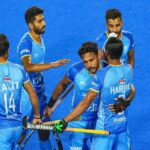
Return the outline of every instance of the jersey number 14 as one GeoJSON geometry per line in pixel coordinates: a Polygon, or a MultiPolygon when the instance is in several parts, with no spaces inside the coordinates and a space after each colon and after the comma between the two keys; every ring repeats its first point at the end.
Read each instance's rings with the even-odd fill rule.
{"type": "Polygon", "coordinates": [[[14,100],[14,95],[12,92],[8,98],[8,96],[5,92],[4,94],[4,101],[6,114],[8,114],[9,109],[12,109],[13,112],[15,112],[15,108],[16,108],[14,100]]]}

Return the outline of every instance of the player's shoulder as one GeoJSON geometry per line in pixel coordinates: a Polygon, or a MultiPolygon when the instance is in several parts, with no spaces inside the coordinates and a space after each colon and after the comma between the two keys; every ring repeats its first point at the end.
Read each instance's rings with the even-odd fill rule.
{"type": "Polygon", "coordinates": [[[84,64],[83,61],[79,61],[73,64],[69,67],[69,71],[70,69],[73,70],[71,69],[79,71],[83,69],[84,68],[84,64]]]}
{"type": "Polygon", "coordinates": [[[97,71],[96,76],[99,80],[103,80],[105,76],[109,69],[111,69],[111,65],[110,67],[109,65],[105,67],[100,69],[100,70],[97,71]]]}
{"type": "Polygon", "coordinates": [[[123,75],[129,76],[133,75],[133,69],[131,65],[129,64],[121,64],[123,65],[113,66],[112,67],[110,70],[110,74],[108,75],[116,77],[114,76],[120,76],[120,74],[125,74],[123,75]]]}
{"type": "Polygon", "coordinates": [[[133,35],[132,32],[124,30],[122,30],[123,37],[124,36],[125,36],[129,38],[129,39],[133,39],[133,35]]]}
{"type": "Polygon", "coordinates": [[[105,42],[107,41],[108,37],[107,38],[107,34],[108,33],[105,32],[101,33],[96,39],[96,43],[97,41],[98,46],[100,49],[100,50],[104,49],[105,42]]]}
{"type": "Polygon", "coordinates": [[[27,32],[25,33],[24,34],[20,40],[18,46],[18,47],[22,45],[22,44],[26,44],[29,43],[27,44],[32,43],[32,40],[28,32],[27,32]]]}
{"type": "Polygon", "coordinates": [[[31,41],[31,36],[30,38],[29,32],[28,32],[24,33],[24,34],[20,40],[20,42],[31,41]]]}
{"type": "Polygon", "coordinates": [[[107,33],[105,32],[101,33],[96,39],[96,41],[105,40],[107,39],[107,33]]]}
{"type": "Polygon", "coordinates": [[[123,65],[126,70],[129,71],[133,72],[133,67],[129,64],[125,64],[123,65]]]}
{"type": "Polygon", "coordinates": [[[75,63],[70,66],[69,67],[66,73],[67,77],[71,80],[73,81],[78,73],[80,73],[81,69],[82,71],[84,67],[83,61],[79,61],[75,63]]]}
{"type": "Polygon", "coordinates": [[[20,72],[24,71],[24,70],[23,66],[20,65],[9,61],[8,63],[12,70],[13,69],[15,71],[22,71],[20,72]]]}
{"type": "Polygon", "coordinates": [[[113,74],[117,74],[117,70],[120,70],[118,71],[123,70],[125,71],[123,72],[127,72],[130,71],[128,72],[133,71],[133,69],[131,65],[129,64],[122,64],[120,65],[115,66],[111,65],[107,66],[109,67],[109,71],[113,74]]]}

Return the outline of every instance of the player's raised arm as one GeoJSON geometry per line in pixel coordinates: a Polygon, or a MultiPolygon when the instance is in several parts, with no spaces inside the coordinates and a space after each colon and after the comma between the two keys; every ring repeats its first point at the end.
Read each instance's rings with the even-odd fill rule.
{"type": "Polygon", "coordinates": [[[31,61],[31,56],[26,56],[22,58],[22,62],[27,72],[36,72],[46,70],[51,68],[55,68],[61,66],[62,66],[69,62],[69,59],[64,59],[58,60],[54,62],[47,63],[41,64],[33,64],[31,61]]]}

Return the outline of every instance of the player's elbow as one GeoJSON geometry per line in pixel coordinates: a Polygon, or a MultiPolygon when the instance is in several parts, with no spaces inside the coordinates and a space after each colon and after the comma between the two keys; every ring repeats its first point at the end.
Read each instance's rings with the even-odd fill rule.
{"type": "Polygon", "coordinates": [[[31,72],[31,68],[27,66],[28,67],[25,67],[26,72],[31,72]]]}
{"type": "Polygon", "coordinates": [[[59,85],[64,91],[66,89],[69,84],[70,83],[67,83],[62,80],[62,82],[61,80],[59,85]]]}
{"type": "Polygon", "coordinates": [[[30,65],[26,65],[25,68],[26,72],[33,72],[33,66],[29,64],[30,65]]]}

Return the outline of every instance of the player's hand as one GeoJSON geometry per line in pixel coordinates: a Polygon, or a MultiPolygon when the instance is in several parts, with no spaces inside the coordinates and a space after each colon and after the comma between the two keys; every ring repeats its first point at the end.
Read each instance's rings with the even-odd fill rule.
{"type": "Polygon", "coordinates": [[[49,117],[52,113],[52,108],[51,108],[47,106],[44,111],[44,115],[45,117],[49,117]]]}
{"type": "Polygon", "coordinates": [[[41,124],[42,122],[40,116],[34,116],[32,123],[35,124],[41,124]]]}
{"type": "Polygon", "coordinates": [[[62,133],[65,129],[67,127],[67,123],[63,118],[60,122],[55,124],[54,127],[53,132],[56,133],[57,132],[58,133],[62,133]]]}
{"type": "Polygon", "coordinates": [[[130,104],[130,100],[128,100],[121,98],[116,98],[118,99],[114,99],[118,102],[114,104],[110,104],[109,107],[110,111],[117,113],[124,111],[130,104]]]}
{"type": "Polygon", "coordinates": [[[70,62],[70,59],[62,59],[51,63],[52,67],[57,67],[62,66],[70,62]]]}

